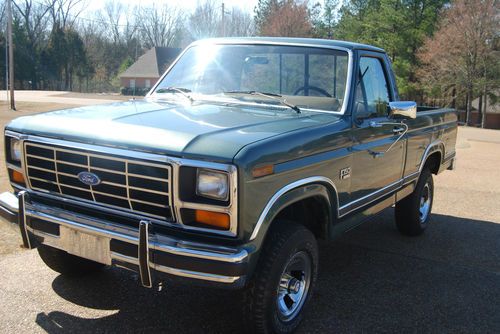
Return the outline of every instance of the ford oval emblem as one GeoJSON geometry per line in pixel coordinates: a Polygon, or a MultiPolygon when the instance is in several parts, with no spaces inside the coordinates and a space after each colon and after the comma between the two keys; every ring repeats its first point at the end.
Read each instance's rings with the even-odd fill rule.
{"type": "Polygon", "coordinates": [[[101,182],[100,178],[95,174],[90,172],[84,171],[83,171],[78,174],[78,179],[83,183],[90,186],[95,186],[100,184],[101,182]]]}

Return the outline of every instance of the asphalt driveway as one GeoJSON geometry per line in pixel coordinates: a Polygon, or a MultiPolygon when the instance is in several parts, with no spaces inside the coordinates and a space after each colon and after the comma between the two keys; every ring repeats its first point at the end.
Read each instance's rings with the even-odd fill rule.
{"type": "MultiPolygon", "coordinates": [[[[298,332],[343,333],[362,332],[421,333],[500,333],[500,131],[461,128],[459,133],[457,171],[443,173],[435,179],[435,199],[431,224],[425,235],[415,238],[401,237],[394,228],[393,209],[387,210],[333,243],[322,243],[320,247],[320,274],[316,292],[305,319],[298,332]]],[[[223,291],[216,291],[186,286],[165,286],[162,291],[141,288],[137,276],[120,269],[108,269],[96,275],[78,279],[63,278],[43,265],[35,251],[20,251],[16,246],[0,255],[0,332],[44,332],[55,333],[78,332],[129,332],[228,333],[239,332],[241,323],[237,308],[239,295],[223,291]]],[[[16,235],[2,226],[0,230],[0,243],[17,244],[16,235]]]]}

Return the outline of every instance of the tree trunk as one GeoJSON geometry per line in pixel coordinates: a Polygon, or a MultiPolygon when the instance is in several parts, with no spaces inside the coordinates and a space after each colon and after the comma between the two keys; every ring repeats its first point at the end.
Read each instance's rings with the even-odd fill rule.
{"type": "Polygon", "coordinates": [[[456,87],[454,87],[452,91],[452,105],[451,105],[453,109],[456,109],[456,87]]]}
{"type": "Polygon", "coordinates": [[[469,126],[471,115],[472,109],[472,105],[473,89],[472,85],[469,85],[467,88],[467,93],[466,98],[467,102],[466,111],[466,125],[469,126]]]}
{"type": "Polygon", "coordinates": [[[465,119],[465,124],[467,127],[469,120],[469,102],[470,96],[469,98],[469,93],[467,90],[466,95],[466,99],[465,104],[466,102],[465,119]]]}
{"type": "Polygon", "coordinates": [[[36,90],[37,88],[37,79],[36,68],[35,68],[32,74],[31,86],[31,90],[36,90]]]}
{"type": "Polygon", "coordinates": [[[483,96],[481,93],[479,97],[478,108],[478,123],[482,128],[483,120],[483,112],[482,114],[483,106],[483,96]]]}
{"type": "Polygon", "coordinates": [[[69,69],[67,64],[66,63],[65,70],[65,77],[64,90],[68,90],[69,84],[69,69]]]}
{"type": "Polygon", "coordinates": [[[485,85],[483,93],[484,95],[484,99],[483,110],[481,111],[482,115],[481,122],[481,128],[485,128],[486,121],[487,103],[488,100],[487,89],[486,85],[485,85]]]}

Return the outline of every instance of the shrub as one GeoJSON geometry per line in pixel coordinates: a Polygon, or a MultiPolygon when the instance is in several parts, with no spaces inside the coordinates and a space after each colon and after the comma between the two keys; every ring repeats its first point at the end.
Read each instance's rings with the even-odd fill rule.
{"type": "Polygon", "coordinates": [[[128,96],[144,96],[148,93],[150,89],[148,88],[144,88],[136,87],[134,93],[134,89],[129,87],[121,87],[120,89],[121,95],[128,96]]]}

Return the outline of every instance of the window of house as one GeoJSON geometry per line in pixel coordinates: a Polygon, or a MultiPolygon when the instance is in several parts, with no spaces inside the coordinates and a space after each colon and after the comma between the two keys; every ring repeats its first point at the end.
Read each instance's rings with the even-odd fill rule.
{"type": "Polygon", "coordinates": [[[136,86],[136,80],[134,79],[130,79],[130,88],[135,88],[136,86]]]}
{"type": "Polygon", "coordinates": [[[146,79],[145,82],[145,88],[151,88],[151,83],[150,79],[146,79]]]}

